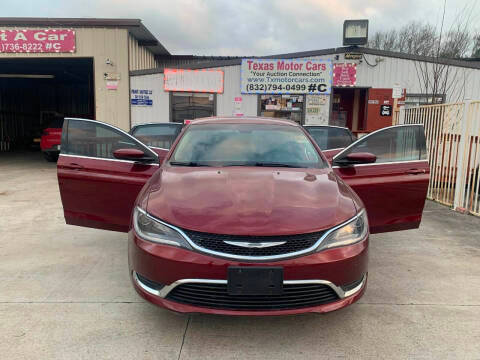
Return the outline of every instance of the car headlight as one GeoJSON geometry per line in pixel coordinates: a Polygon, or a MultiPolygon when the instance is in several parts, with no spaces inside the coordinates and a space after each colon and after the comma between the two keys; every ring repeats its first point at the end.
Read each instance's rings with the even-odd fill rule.
{"type": "Polygon", "coordinates": [[[352,219],[352,220],[328,234],[326,238],[322,242],[317,250],[318,251],[330,248],[344,246],[353,244],[364,240],[367,235],[368,231],[368,221],[367,216],[365,210],[363,210],[352,219]]]}
{"type": "Polygon", "coordinates": [[[180,247],[188,249],[191,249],[191,247],[183,236],[176,230],[168,226],[157,220],[138,207],[136,207],[134,211],[133,222],[135,231],[139,237],[152,242],[180,247]]]}

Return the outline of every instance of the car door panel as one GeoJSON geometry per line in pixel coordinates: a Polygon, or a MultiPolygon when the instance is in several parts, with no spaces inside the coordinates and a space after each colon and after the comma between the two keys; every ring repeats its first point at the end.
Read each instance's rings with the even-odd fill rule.
{"type": "Polygon", "coordinates": [[[371,233],[376,233],[409,229],[418,228],[420,223],[425,201],[429,178],[429,169],[427,160],[409,163],[365,165],[348,167],[334,167],[334,171],[353,189],[362,200],[367,210],[371,233]],[[408,173],[414,168],[420,172],[416,174],[408,173]]]}
{"type": "Polygon", "coordinates": [[[428,188],[430,170],[426,157],[425,140],[422,127],[410,126],[384,128],[371,135],[370,142],[375,144],[372,151],[373,155],[378,155],[377,162],[370,164],[341,164],[340,160],[350,153],[366,151],[362,146],[368,142],[363,137],[333,158],[333,169],[357,194],[362,200],[367,210],[371,233],[376,233],[419,228],[428,188]],[[390,161],[395,156],[400,156],[400,161],[390,161]],[[382,143],[386,148],[382,153],[382,143]]]}
{"type": "MultiPolygon", "coordinates": [[[[142,163],[133,161],[80,155],[74,152],[79,148],[73,139],[67,140],[68,128],[68,120],[64,127],[65,135],[62,139],[62,150],[57,165],[57,174],[66,223],[69,224],[124,232],[128,232],[131,213],[137,195],[148,180],[159,167],[159,163],[142,163]]],[[[117,141],[119,147],[130,144],[131,139],[128,134],[123,141],[117,141]]],[[[104,147],[105,144],[97,144],[97,148],[104,147]]],[[[118,132],[121,136],[125,134],[118,132]]]]}
{"type": "Polygon", "coordinates": [[[151,176],[159,167],[125,162],[121,162],[98,159],[89,159],[60,155],[57,166],[57,171],[61,196],[64,207],[64,213],[67,224],[127,232],[132,208],[135,200],[141,189],[151,176]],[[71,169],[72,160],[76,166],[82,166],[78,169],[71,169]]]}

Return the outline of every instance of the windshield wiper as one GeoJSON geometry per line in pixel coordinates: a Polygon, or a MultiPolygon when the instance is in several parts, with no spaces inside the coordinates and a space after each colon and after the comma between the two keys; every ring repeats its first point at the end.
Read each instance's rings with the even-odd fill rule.
{"type": "Polygon", "coordinates": [[[191,162],[174,161],[170,161],[169,164],[174,166],[178,166],[195,167],[204,166],[208,166],[210,165],[203,164],[196,162],[191,161],[191,162]]]}
{"type": "Polygon", "coordinates": [[[257,162],[253,165],[255,166],[266,167],[281,167],[298,168],[302,168],[302,166],[295,165],[291,164],[282,163],[266,162],[257,162]]]}

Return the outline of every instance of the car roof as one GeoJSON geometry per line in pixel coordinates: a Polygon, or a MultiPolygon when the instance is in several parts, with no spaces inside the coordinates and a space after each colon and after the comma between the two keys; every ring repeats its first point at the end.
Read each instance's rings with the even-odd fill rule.
{"type": "Polygon", "coordinates": [[[210,117],[194,119],[190,124],[191,125],[212,124],[216,124],[220,123],[225,124],[259,124],[276,125],[280,125],[293,126],[300,127],[300,125],[293,121],[285,119],[274,118],[254,116],[239,116],[237,117],[210,117]]]}
{"type": "Polygon", "coordinates": [[[319,127],[323,127],[336,128],[349,130],[349,128],[348,127],[344,127],[331,125],[303,125],[303,127],[307,128],[311,127],[312,128],[319,127]]]}
{"type": "Polygon", "coordinates": [[[160,125],[168,125],[183,126],[183,124],[174,122],[150,122],[148,123],[137,124],[135,125],[131,128],[143,126],[160,125]]]}

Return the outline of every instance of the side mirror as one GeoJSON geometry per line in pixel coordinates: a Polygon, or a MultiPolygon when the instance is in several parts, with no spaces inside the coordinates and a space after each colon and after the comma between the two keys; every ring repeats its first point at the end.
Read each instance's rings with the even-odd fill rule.
{"type": "Polygon", "coordinates": [[[136,149],[128,148],[130,149],[124,148],[126,149],[119,149],[115,150],[113,154],[115,158],[123,160],[127,160],[138,161],[146,160],[145,158],[145,154],[143,151],[136,149]]]}
{"type": "Polygon", "coordinates": [[[338,160],[334,160],[334,164],[341,166],[347,166],[357,164],[364,164],[375,163],[377,158],[374,154],[366,152],[362,152],[360,153],[351,153],[349,154],[344,158],[338,160]]]}
{"type": "Polygon", "coordinates": [[[347,161],[354,164],[365,164],[372,163],[376,162],[377,157],[374,154],[366,152],[362,152],[360,153],[351,153],[346,156],[347,161]]]}

